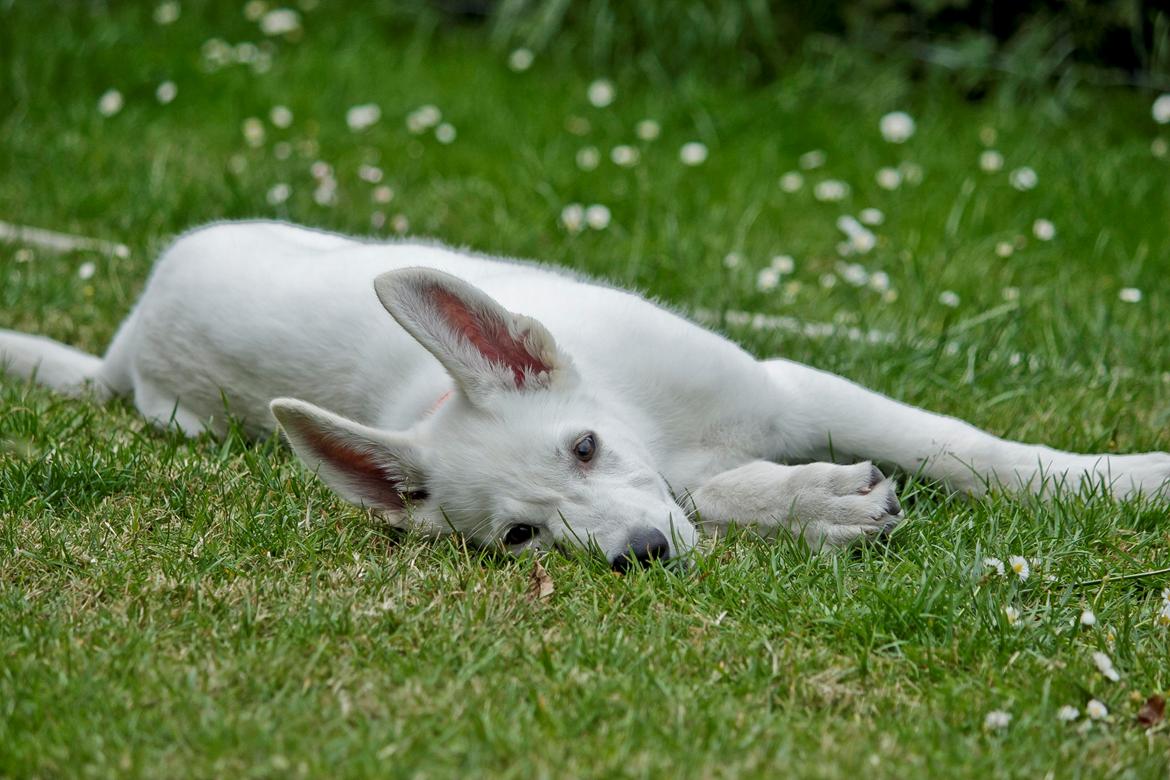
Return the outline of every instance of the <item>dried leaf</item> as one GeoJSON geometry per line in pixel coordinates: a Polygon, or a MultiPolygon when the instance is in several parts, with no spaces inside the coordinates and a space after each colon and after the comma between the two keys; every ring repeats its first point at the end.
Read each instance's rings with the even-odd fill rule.
{"type": "Polygon", "coordinates": [[[1155,726],[1163,720],[1165,712],[1166,703],[1164,697],[1156,694],[1149,697],[1138,711],[1137,717],[1138,723],[1147,728],[1155,726]]]}
{"type": "Polygon", "coordinates": [[[553,581],[539,560],[536,560],[531,574],[527,596],[530,601],[535,602],[546,600],[552,595],[555,589],[553,581]]]}

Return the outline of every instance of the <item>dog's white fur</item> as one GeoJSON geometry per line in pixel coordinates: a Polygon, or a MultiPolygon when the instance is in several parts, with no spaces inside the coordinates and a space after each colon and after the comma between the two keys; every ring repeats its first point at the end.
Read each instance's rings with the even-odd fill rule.
{"type": "Polygon", "coordinates": [[[979,493],[991,486],[1033,492],[1100,482],[1118,496],[1167,494],[1170,454],[1082,455],[1002,440],[958,420],[903,405],[838,377],[785,360],[756,360],[736,345],[637,295],[534,264],[485,257],[426,243],[372,243],[271,221],[216,224],[181,236],[159,260],[142,296],[102,360],[35,336],[0,331],[0,359],[13,372],[71,394],[129,395],[147,418],[190,435],[225,432],[225,411],[257,437],[272,431],[271,409],[299,456],[344,498],[435,534],[456,531],[483,545],[501,540],[517,525],[532,525],[538,534],[513,548],[593,543],[613,561],[654,530],[669,539],[670,555],[689,550],[697,539],[691,516],[709,532],[743,521],[768,535],[784,528],[814,544],[842,545],[877,534],[901,520],[893,483],[867,462],[844,465],[810,461],[834,458],[873,461],[940,480],[960,492],[979,493]],[[597,455],[585,464],[573,455],[575,442],[594,431],[597,455]]]}

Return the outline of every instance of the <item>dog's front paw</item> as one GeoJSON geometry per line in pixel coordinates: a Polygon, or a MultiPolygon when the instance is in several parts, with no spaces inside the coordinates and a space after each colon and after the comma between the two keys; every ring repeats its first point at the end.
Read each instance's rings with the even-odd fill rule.
{"type": "Polygon", "coordinates": [[[691,494],[699,526],[708,533],[719,534],[731,525],[746,525],[767,538],[779,533],[793,533],[814,549],[830,546],[844,546],[886,533],[901,521],[902,513],[893,482],[869,462],[846,466],[824,463],[795,466],[785,466],[764,462],[756,462],[716,476],[691,494]]]}
{"type": "Polygon", "coordinates": [[[904,518],[893,480],[885,477],[877,467],[866,462],[847,466],[828,464],[811,464],[792,476],[792,500],[786,524],[793,534],[802,537],[813,550],[826,546],[842,547],[887,533],[904,518]]]}

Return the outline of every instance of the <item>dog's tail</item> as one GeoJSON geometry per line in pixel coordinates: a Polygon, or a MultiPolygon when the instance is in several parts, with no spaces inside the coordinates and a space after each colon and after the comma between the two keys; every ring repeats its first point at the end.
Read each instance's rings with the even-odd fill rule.
{"type": "MultiPolygon", "coordinates": [[[[105,360],[48,338],[0,329],[0,371],[21,378],[34,379],[39,383],[65,395],[76,397],[86,396],[104,400],[128,390],[121,368],[115,364],[122,361],[105,360]]],[[[121,350],[111,349],[111,357],[121,350]]]]}

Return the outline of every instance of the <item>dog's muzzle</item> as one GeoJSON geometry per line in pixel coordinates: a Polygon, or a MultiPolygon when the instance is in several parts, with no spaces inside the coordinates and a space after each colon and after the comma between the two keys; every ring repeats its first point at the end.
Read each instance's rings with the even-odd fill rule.
{"type": "Polygon", "coordinates": [[[648,567],[655,561],[665,562],[670,559],[670,545],[664,534],[657,530],[650,529],[633,533],[627,543],[625,551],[611,561],[612,568],[619,573],[624,573],[632,569],[648,567]]]}

